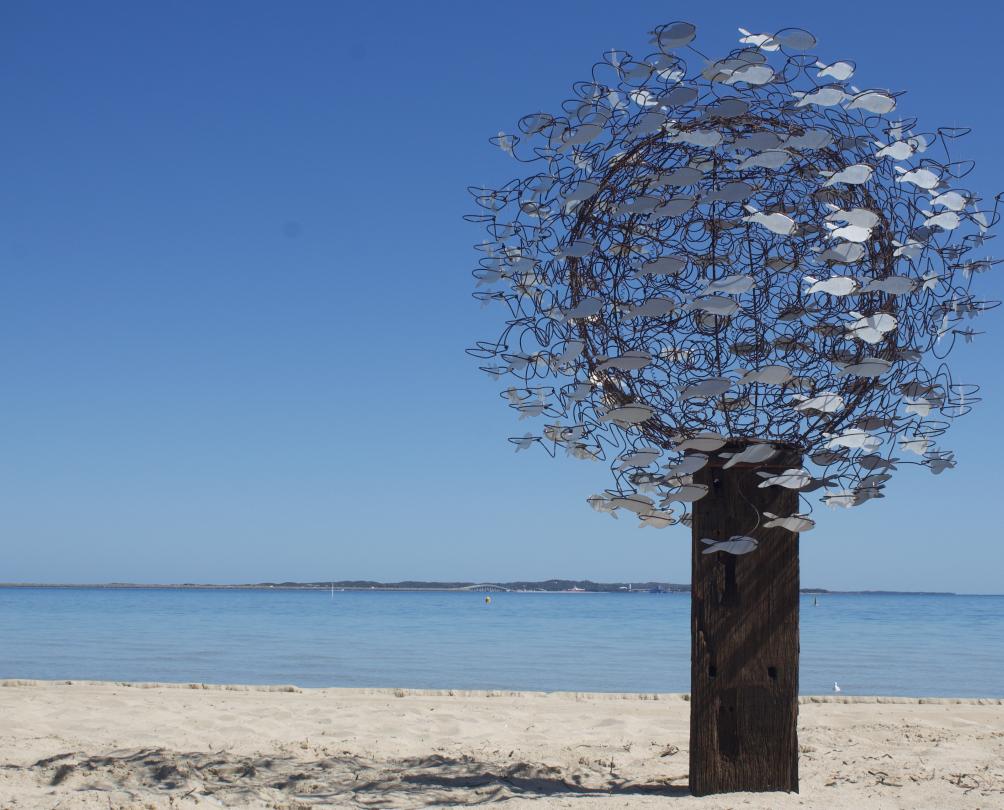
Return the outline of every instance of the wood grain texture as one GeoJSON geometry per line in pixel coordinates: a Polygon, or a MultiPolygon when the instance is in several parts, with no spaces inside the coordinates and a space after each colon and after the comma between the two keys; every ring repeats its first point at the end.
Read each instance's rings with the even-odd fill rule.
{"type": "MultiPolygon", "coordinates": [[[[798,791],[798,743],[799,575],[798,536],[782,529],[758,527],[758,512],[770,511],[783,517],[798,511],[798,492],[776,486],[759,488],[762,478],[748,465],[722,469],[723,459],[714,458],[693,479],[710,487],[707,495],[694,503],[692,530],[692,638],[690,790],[695,796],[738,791],[798,791]],[[740,556],[720,552],[704,555],[702,538],[727,539],[733,535],[748,535],[760,541],[758,549],[740,556]]],[[[769,463],[771,472],[801,466],[800,454],[786,449],[769,463]]],[[[744,445],[737,444],[723,449],[737,452],[744,445]]]]}

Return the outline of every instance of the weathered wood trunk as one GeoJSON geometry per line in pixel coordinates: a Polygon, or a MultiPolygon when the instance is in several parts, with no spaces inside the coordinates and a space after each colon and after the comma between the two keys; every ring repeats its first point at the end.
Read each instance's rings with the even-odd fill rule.
{"type": "MultiPolygon", "coordinates": [[[[763,479],[748,465],[722,469],[723,460],[713,456],[710,464],[694,476],[695,482],[709,485],[709,494],[694,503],[692,529],[692,650],[690,758],[689,783],[692,794],[703,795],[736,791],[798,791],[797,713],[799,646],[799,573],[798,536],[781,528],[758,528],[756,510],[786,516],[798,511],[798,492],[777,486],[758,488],[763,479]],[[703,538],[723,540],[735,535],[748,535],[760,541],[757,550],[738,556],[722,552],[704,554],[703,538]]],[[[801,456],[787,449],[761,468],[773,472],[801,466],[801,456]]],[[[744,444],[734,444],[722,450],[740,451],[744,444]]]]}

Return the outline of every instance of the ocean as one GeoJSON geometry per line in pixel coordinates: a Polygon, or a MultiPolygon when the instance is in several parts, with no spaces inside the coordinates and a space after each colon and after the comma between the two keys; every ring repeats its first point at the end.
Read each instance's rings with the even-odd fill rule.
{"type": "MultiPolygon", "coordinates": [[[[183,589],[0,588],[0,678],[290,684],[306,687],[375,687],[638,692],[684,692],[689,690],[689,594],[494,593],[488,606],[482,593],[291,590],[269,589],[183,589]]],[[[882,594],[827,594],[802,596],[801,608],[801,694],[830,694],[836,681],[847,695],[1004,697],[1004,596],[946,596],[882,594]]]]}

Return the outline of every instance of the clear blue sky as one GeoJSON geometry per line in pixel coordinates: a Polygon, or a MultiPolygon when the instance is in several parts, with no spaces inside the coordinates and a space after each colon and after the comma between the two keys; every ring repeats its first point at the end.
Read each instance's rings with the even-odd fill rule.
{"type": "MultiPolygon", "coordinates": [[[[478,229],[460,218],[470,208],[465,185],[508,180],[516,166],[486,140],[532,110],[555,108],[605,49],[646,52],[647,30],[676,18],[692,19],[702,51],[718,56],[735,45],[737,26],[765,32],[796,24],[816,33],[821,57],[856,59],[860,85],[910,91],[899,107],[931,130],[939,125],[973,126],[964,154],[979,164],[968,185],[990,196],[1004,187],[999,92],[1001,5],[982,3],[978,14],[934,3],[619,3],[67,2],[6,1],[0,14],[0,581],[239,581],[365,578],[509,579],[554,577],[689,581],[688,529],[651,530],[591,512],[583,499],[609,484],[607,466],[513,451],[505,438],[525,431],[463,348],[496,332],[493,315],[470,298],[478,229]]],[[[817,505],[820,526],[802,539],[803,583],[808,586],[1002,592],[1001,440],[1003,324],[995,312],[977,326],[990,332],[954,355],[958,378],[982,383],[985,402],[949,433],[960,465],[938,477],[909,467],[891,482],[886,499],[838,513],[817,505]]],[[[981,296],[1004,298],[999,268],[980,278],[981,296]]]]}

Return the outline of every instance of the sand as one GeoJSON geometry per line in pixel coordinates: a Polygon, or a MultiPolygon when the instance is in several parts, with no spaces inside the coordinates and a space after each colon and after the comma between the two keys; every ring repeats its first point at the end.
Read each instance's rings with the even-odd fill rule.
{"type": "Polygon", "coordinates": [[[376,807],[415,808],[501,803],[507,808],[829,808],[1004,808],[1004,700],[921,700],[886,698],[803,698],[800,710],[801,794],[736,794],[698,799],[687,794],[688,703],[685,696],[334,689],[72,682],[0,681],[0,808],[376,807]]]}

